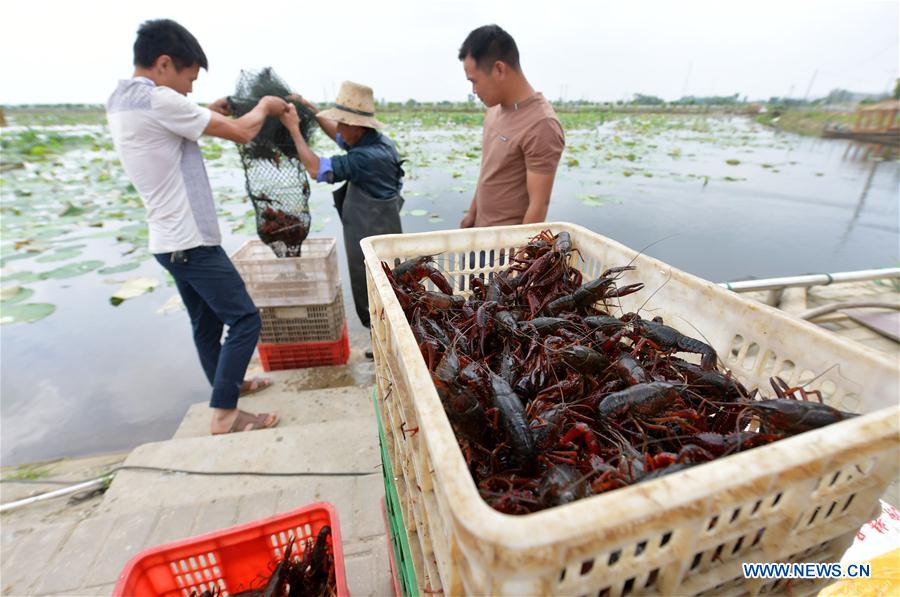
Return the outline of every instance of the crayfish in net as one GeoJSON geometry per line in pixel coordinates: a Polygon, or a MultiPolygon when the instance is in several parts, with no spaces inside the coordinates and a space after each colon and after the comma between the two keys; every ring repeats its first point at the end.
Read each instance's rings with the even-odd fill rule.
{"type": "Polygon", "coordinates": [[[466,293],[453,290],[466,280],[446,278],[429,255],[382,267],[410,325],[479,493],[494,509],[511,514],[526,514],[659,477],[855,416],[810,399],[816,395],[772,377],[774,399],[748,389],[720,365],[716,351],[707,342],[684,334],[657,317],[646,319],[637,312],[622,313],[619,299],[643,290],[644,284],[633,279],[636,267],[629,263],[607,269],[589,281],[571,263],[578,254],[568,233],[543,232],[509,255],[506,268],[470,276],[466,293]]]}
{"type": "MultiPolygon", "coordinates": [[[[250,589],[239,592],[229,592],[234,597],[331,597],[337,594],[334,560],[329,539],[331,534],[330,526],[322,526],[314,541],[311,537],[299,542],[301,549],[300,553],[295,552],[293,539],[287,544],[282,555],[272,569],[268,577],[260,577],[259,581],[250,584],[260,584],[259,588],[250,589]]],[[[199,593],[194,589],[190,597],[220,597],[223,593],[219,585],[199,593]]]]}
{"type": "Polygon", "coordinates": [[[302,244],[309,232],[311,219],[308,213],[301,213],[296,215],[271,207],[267,207],[259,212],[257,230],[259,238],[266,244],[271,246],[279,257],[296,257],[300,256],[302,244]]]}
{"type": "MultiPolygon", "coordinates": [[[[267,117],[260,131],[248,145],[237,145],[244,173],[247,194],[253,205],[256,216],[257,231],[260,239],[270,247],[277,257],[299,257],[302,244],[310,231],[311,219],[308,204],[310,189],[307,173],[298,156],[291,134],[276,117],[267,117]]],[[[230,109],[235,116],[240,117],[253,109],[262,97],[273,96],[293,98],[288,87],[269,67],[257,72],[242,72],[235,94],[228,98],[230,109]]],[[[300,133],[308,143],[316,123],[315,114],[304,103],[292,100],[300,115],[300,133]]]]}

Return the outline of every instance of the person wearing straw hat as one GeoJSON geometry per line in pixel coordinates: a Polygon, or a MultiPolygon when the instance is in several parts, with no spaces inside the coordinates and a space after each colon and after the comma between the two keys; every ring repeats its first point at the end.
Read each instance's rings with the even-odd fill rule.
{"type": "Polygon", "coordinates": [[[293,105],[279,118],[290,131],[302,163],[315,180],[331,184],[345,182],[333,193],[335,205],[342,223],[353,297],[358,317],[366,328],[370,327],[370,320],[363,253],[358,242],[368,236],[402,232],[399,212],[404,201],[400,194],[404,172],[399,154],[393,141],[379,131],[384,125],[374,117],[374,96],[372,88],[346,80],[341,85],[334,107],[321,111],[313,104],[299,96],[292,97],[316,111],[318,121],[323,131],[347,153],[330,157],[321,157],[312,152],[299,133],[299,117],[293,105]]]}

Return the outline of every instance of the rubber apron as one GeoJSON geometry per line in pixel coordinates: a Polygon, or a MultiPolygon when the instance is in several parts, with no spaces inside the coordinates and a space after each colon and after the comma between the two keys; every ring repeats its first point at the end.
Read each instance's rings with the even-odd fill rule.
{"type": "Polygon", "coordinates": [[[399,194],[387,199],[376,199],[359,186],[349,181],[333,192],[334,202],[343,226],[343,232],[352,292],[356,310],[359,318],[365,327],[370,327],[370,319],[364,257],[359,243],[365,237],[386,234],[402,233],[399,213],[405,200],[399,194]]]}

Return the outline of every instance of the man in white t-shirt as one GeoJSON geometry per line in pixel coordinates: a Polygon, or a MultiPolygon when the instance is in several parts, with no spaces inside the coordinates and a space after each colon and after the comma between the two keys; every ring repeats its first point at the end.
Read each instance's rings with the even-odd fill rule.
{"type": "Polygon", "coordinates": [[[134,47],[134,76],[120,82],[106,104],[109,126],[122,166],[145,204],[149,229],[149,250],[174,279],[189,314],[201,365],[213,389],[210,403],[213,413],[210,431],[214,434],[274,427],[278,421],[277,414],[253,414],[237,409],[238,396],[265,388],[272,384],[266,379],[243,380],[258,339],[261,320],[240,276],[222,248],[214,200],[197,140],[203,133],[244,144],[255,138],[267,116],[281,116],[289,104],[278,97],[264,97],[252,111],[239,119],[226,118],[226,100],[218,100],[205,109],[186,99],[201,68],[207,69],[207,59],[197,40],[187,29],[172,20],[153,20],[140,25],[134,47]],[[223,326],[229,326],[227,338],[222,343],[223,326]]]}

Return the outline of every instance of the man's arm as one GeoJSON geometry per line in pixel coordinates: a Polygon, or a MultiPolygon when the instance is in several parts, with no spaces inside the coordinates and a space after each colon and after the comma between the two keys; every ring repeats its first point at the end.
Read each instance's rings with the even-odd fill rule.
{"type": "Polygon", "coordinates": [[[314,154],[305,141],[300,133],[299,124],[299,118],[294,105],[288,103],[288,109],[281,117],[282,124],[288,129],[290,133],[300,159],[309,174],[313,179],[317,179],[319,171],[320,161],[319,157],[314,154]]]}
{"type": "Polygon", "coordinates": [[[224,116],[232,116],[229,103],[227,98],[223,97],[218,99],[211,103],[207,105],[207,108],[224,116]]]}
{"type": "Polygon", "coordinates": [[[316,116],[317,121],[324,132],[331,138],[337,143],[337,122],[333,120],[326,118],[316,116]]]}
{"type": "MultiPolygon", "coordinates": [[[[336,142],[337,140],[337,122],[329,119],[316,116],[317,122],[325,133],[336,142]]],[[[293,94],[287,96],[289,100],[301,103],[317,114],[320,111],[318,107],[308,100],[299,95],[293,94]]]]}
{"type": "Polygon", "coordinates": [[[212,111],[210,120],[203,134],[221,138],[243,144],[249,143],[259,132],[267,116],[279,116],[287,109],[288,103],[281,99],[273,96],[266,96],[248,113],[238,119],[230,119],[215,110],[212,111]]]}
{"type": "Polygon", "coordinates": [[[473,197],[470,206],[468,210],[461,221],[460,228],[470,228],[474,226],[476,219],[477,211],[477,207],[475,197],[473,197]]]}
{"type": "Polygon", "coordinates": [[[549,206],[549,202],[556,171],[549,173],[541,173],[526,171],[526,185],[529,198],[529,205],[523,220],[523,224],[537,223],[545,221],[549,206]]]}
{"type": "Polygon", "coordinates": [[[565,137],[559,122],[554,118],[546,118],[535,124],[528,132],[523,141],[526,171],[526,189],[530,200],[523,220],[523,224],[545,222],[556,171],[565,145],[565,137]]]}

